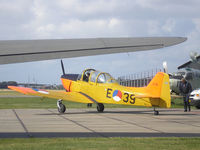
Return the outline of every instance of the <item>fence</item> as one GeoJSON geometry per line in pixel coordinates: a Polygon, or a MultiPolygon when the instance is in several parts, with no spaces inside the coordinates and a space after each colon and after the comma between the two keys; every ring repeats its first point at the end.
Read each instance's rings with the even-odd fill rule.
{"type": "Polygon", "coordinates": [[[147,86],[152,79],[156,74],[156,73],[161,71],[161,69],[153,69],[151,70],[139,73],[129,75],[118,77],[118,80],[119,84],[124,86],[131,87],[142,87],[147,86]]]}

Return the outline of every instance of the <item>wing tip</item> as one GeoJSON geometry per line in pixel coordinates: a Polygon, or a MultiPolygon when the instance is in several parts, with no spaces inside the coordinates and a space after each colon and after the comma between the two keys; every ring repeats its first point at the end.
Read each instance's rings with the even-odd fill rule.
{"type": "Polygon", "coordinates": [[[167,37],[166,41],[164,43],[164,47],[172,46],[175,45],[185,42],[187,39],[187,37],[167,37]]]}

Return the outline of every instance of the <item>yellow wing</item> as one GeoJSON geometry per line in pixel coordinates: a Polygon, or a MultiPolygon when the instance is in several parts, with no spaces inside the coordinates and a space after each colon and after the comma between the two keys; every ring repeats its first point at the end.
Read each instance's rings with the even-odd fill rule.
{"type": "Polygon", "coordinates": [[[8,88],[24,94],[27,95],[39,96],[44,97],[52,98],[56,99],[60,99],[68,101],[78,102],[83,103],[94,103],[93,101],[81,93],[75,92],[58,91],[52,90],[45,90],[30,88],[21,87],[13,86],[8,86],[8,88]]]}

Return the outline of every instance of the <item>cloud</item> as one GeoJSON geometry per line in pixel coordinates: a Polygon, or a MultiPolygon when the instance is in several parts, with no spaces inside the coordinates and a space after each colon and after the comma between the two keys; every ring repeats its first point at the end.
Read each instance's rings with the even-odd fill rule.
{"type": "Polygon", "coordinates": [[[167,19],[165,23],[162,27],[162,29],[166,32],[170,32],[170,34],[173,30],[176,24],[175,20],[170,18],[168,19],[167,19]]]}
{"type": "Polygon", "coordinates": [[[166,15],[169,16],[177,18],[177,17],[180,18],[181,16],[185,18],[191,17],[195,17],[198,16],[198,11],[200,8],[200,1],[198,0],[190,0],[192,1],[184,0],[175,0],[177,1],[171,0],[166,1],[158,0],[136,0],[137,5],[145,9],[150,9],[157,12],[158,16],[166,17],[166,15]]]}
{"type": "Polygon", "coordinates": [[[192,20],[194,21],[193,22],[195,26],[195,28],[200,34],[200,18],[196,18],[192,20]]]}
{"type": "Polygon", "coordinates": [[[177,17],[181,18],[189,16],[187,11],[192,12],[193,16],[197,15],[199,8],[198,1],[193,0],[189,3],[186,1],[182,2],[182,1],[169,2],[154,0],[140,0],[134,1],[128,0],[124,1],[116,0],[99,0],[95,1],[89,0],[85,1],[77,0],[65,0],[51,1],[45,0],[41,1],[23,0],[13,0],[9,2],[4,1],[1,6],[5,7],[0,15],[0,20],[5,20],[1,18],[7,18],[4,22],[5,26],[1,25],[1,32],[0,39],[7,39],[48,38],[59,38],[92,37],[100,37],[105,36],[109,37],[114,36],[131,36],[160,35],[170,35],[174,28],[175,30],[178,23],[177,17]],[[17,20],[10,19],[12,15],[17,20]],[[180,12],[178,13],[171,14],[173,11],[180,12]],[[13,27],[13,21],[15,25],[13,27]]]}
{"type": "MultiPolygon", "coordinates": [[[[70,72],[78,73],[88,67],[92,67],[109,72],[115,76],[126,74],[130,72],[138,72],[144,70],[148,70],[155,67],[162,66],[162,61],[167,60],[171,71],[175,71],[177,66],[189,60],[189,51],[199,51],[200,44],[200,16],[199,12],[200,8],[200,0],[178,0],[174,1],[170,0],[166,1],[158,0],[123,0],[125,1],[117,0],[58,0],[54,1],[44,0],[14,0],[6,1],[4,0],[0,2],[0,40],[13,39],[33,39],[78,38],[101,37],[117,37],[168,36],[188,36],[188,41],[180,45],[159,50],[134,53],[124,54],[117,54],[101,56],[96,56],[66,59],[66,66],[70,72]]],[[[11,65],[7,65],[1,69],[0,66],[0,71],[5,72],[6,75],[2,76],[1,80],[8,80],[13,79],[22,81],[27,79],[28,74],[35,74],[34,76],[38,78],[38,81],[53,82],[59,83],[59,78],[61,71],[59,61],[48,61],[11,65]],[[12,76],[14,71],[16,76],[12,76]],[[39,76],[36,72],[40,72],[39,76]],[[45,75],[49,73],[48,77],[45,75]]]]}
{"type": "Polygon", "coordinates": [[[159,25],[160,27],[159,21],[155,20],[151,20],[149,21],[148,22],[148,34],[151,35],[155,35],[159,33],[160,30],[159,27],[160,29],[159,25]]]}

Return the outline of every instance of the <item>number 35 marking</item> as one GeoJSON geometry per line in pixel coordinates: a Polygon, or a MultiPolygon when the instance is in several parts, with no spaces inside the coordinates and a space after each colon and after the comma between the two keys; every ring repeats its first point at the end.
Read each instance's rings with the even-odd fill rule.
{"type": "Polygon", "coordinates": [[[128,101],[132,104],[136,103],[135,102],[135,95],[134,94],[124,93],[125,98],[122,100],[127,103],[128,101]]]}

